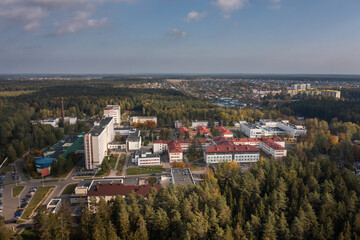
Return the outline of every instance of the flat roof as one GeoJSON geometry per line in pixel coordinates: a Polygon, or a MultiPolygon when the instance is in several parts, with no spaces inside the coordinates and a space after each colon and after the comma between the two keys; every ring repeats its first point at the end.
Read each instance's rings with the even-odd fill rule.
{"type": "Polygon", "coordinates": [[[195,184],[195,182],[192,176],[191,172],[189,168],[182,169],[176,168],[171,168],[171,172],[173,184],[178,184],[184,186],[184,185],[195,184]]]}

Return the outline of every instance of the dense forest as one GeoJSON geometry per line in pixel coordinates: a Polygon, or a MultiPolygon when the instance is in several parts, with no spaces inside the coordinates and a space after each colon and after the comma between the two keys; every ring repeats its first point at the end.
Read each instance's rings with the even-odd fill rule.
{"type": "Polygon", "coordinates": [[[70,217],[65,215],[66,210],[56,215],[47,215],[43,210],[36,219],[36,235],[41,239],[68,239],[71,234],[73,238],[90,239],[227,239],[360,239],[360,178],[346,167],[338,168],[336,160],[322,153],[336,147],[345,159],[360,157],[359,147],[353,145],[349,151],[346,141],[360,133],[359,126],[346,123],[334,122],[329,125],[324,121],[313,120],[306,122],[313,132],[298,144],[296,151],[290,151],[289,156],[281,161],[262,159],[252,167],[250,171],[243,172],[236,163],[223,163],[214,168],[210,167],[203,181],[195,186],[162,188],[158,193],[154,188],[147,199],[131,194],[125,199],[118,197],[110,201],[91,202],[90,207],[84,205],[79,229],[71,233],[69,226],[70,217]],[[339,131],[341,136],[347,133],[351,136],[335,140],[329,129],[333,131],[339,131]]]}
{"type": "MultiPolygon", "coordinates": [[[[203,182],[185,187],[178,186],[162,188],[157,193],[154,187],[148,197],[137,196],[133,193],[124,198],[117,197],[108,202],[91,200],[90,206],[84,205],[78,227],[71,227],[71,218],[68,206],[64,205],[62,210],[57,214],[48,214],[42,209],[35,219],[35,237],[42,240],[55,239],[135,239],[285,239],[360,239],[360,178],[351,171],[353,159],[360,159],[360,147],[348,143],[360,135],[360,128],[357,124],[334,121],[330,123],[316,119],[310,119],[305,123],[309,129],[309,134],[300,139],[295,150],[289,150],[288,157],[281,160],[261,159],[248,171],[242,171],[238,164],[232,162],[219,164],[208,169],[203,182]],[[339,160],[344,162],[339,168],[339,160]]],[[[10,238],[10,233],[0,229],[0,233],[10,238]]]]}
{"type": "Polygon", "coordinates": [[[286,103],[280,107],[280,110],[283,114],[303,116],[307,118],[311,118],[315,117],[326,120],[326,121],[330,121],[334,118],[347,122],[353,122],[359,124],[360,122],[360,100],[345,100],[343,101],[330,98],[319,97],[313,98],[312,96],[311,98],[307,97],[307,98],[296,101],[291,101],[290,103],[286,103]]]}

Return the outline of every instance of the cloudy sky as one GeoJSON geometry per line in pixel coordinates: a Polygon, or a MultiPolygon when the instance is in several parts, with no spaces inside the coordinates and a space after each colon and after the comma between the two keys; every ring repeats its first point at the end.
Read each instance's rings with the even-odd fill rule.
{"type": "Polygon", "coordinates": [[[169,73],[293,73],[360,74],[360,0],[355,0],[0,0],[0,73],[169,73]]]}

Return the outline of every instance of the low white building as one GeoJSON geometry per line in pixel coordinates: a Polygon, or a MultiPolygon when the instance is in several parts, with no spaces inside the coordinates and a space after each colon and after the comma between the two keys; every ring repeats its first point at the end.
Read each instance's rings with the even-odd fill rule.
{"type": "Polygon", "coordinates": [[[48,118],[43,120],[39,123],[46,125],[50,125],[54,127],[58,127],[59,121],[60,119],[58,118],[50,117],[48,118]]]}
{"type": "Polygon", "coordinates": [[[130,118],[130,124],[133,125],[135,123],[145,123],[147,121],[152,121],[156,123],[157,125],[157,117],[155,116],[134,116],[130,118]]]}
{"type": "Polygon", "coordinates": [[[48,204],[47,203],[46,209],[47,209],[49,213],[58,213],[60,209],[61,205],[61,199],[59,198],[53,198],[53,200],[52,198],[48,204]]]}
{"type": "Polygon", "coordinates": [[[206,127],[208,126],[208,121],[200,121],[194,120],[196,121],[192,121],[191,126],[191,128],[196,128],[201,126],[206,127]]]}
{"type": "Polygon", "coordinates": [[[68,124],[72,125],[76,124],[77,120],[77,117],[65,117],[65,123],[68,124]]]}
{"type": "Polygon", "coordinates": [[[160,157],[159,154],[153,154],[150,152],[144,152],[140,150],[138,150],[132,154],[132,162],[138,165],[139,166],[148,166],[161,165],[160,157]]]}

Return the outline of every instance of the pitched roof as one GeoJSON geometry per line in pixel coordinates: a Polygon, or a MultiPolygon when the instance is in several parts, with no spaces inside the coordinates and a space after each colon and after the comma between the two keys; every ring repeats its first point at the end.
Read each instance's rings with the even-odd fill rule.
{"type": "Polygon", "coordinates": [[[233,135],[233,133],[224,127],[223,126],[219,126],[218,129],[222,134],[223,135],[233,135]]]}
{"type": "Polygon", "coordinates": [[[168,145],[168,149],[170,153],[182,153],[183,151],[179,143],[175,142],[176,141],[171,141],[168,145]]]}
{"type": "Polygon", "coordinates": [[[268,139],[262,142],[271,148],[275,150],[285,150],[287,149],[283,147],[270,139],[268,139]]]}
{"type": "Polygon", "coordinates": [[[213,145],[215,146],[210,146],[205,148],[205,152],[208,153],[230,153],[247,152],[259,152],[261,151],[257,148],[253,146],[249,145],[213,145]]]}

